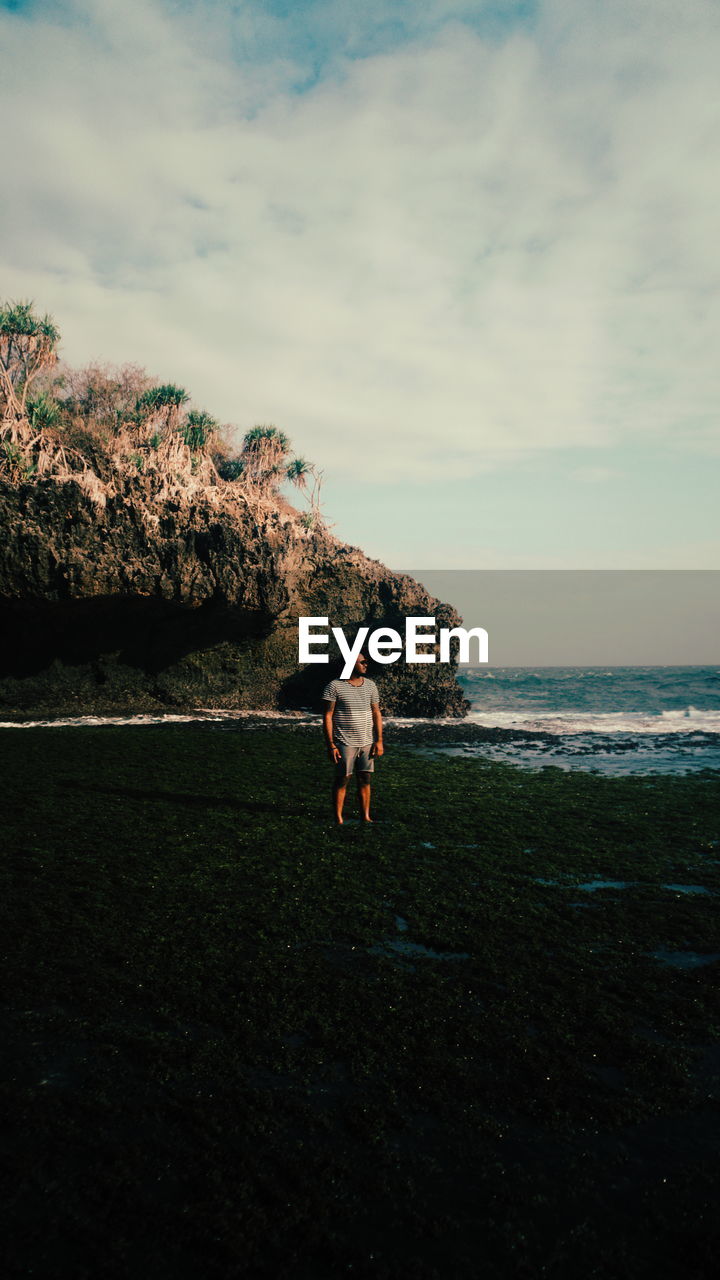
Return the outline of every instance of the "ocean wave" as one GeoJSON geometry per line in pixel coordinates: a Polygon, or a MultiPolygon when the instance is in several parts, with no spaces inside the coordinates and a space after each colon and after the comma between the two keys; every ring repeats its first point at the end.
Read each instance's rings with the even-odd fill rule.
{"type": "MultiPolygon", "coordinates": [[[[461,679],[467,681],[495,680],[518,684],[528,681],[544,681],[550,683],[566,683],[580,680],[617,679],[619,674],[625,679],[646,675],[651,672],[654,678],[663,676],[665,669],[647,668],[583,668],[565,667],[532,669],[528,668],[506,668],[498,667],[491,669],[483,667],[460,666],[457,671],[461,679]]],[[[671,677],[675,675],[676,669],[670,668],[671,677]]]]}
{"type": "MultiPolygon", "coordinates": [[[[562,736],[585,734],[609,736],[617,734],[690,736],[694,734],[720,735],[720,711],[704,710],[691,706],[682,710],[662,712],[658,714],[621,712],[604,713],[571,711],[565,712],[528,712],[473,709],[463,721],[453,717],[389,717],[388,722],[403,727],[425,724],[438,726],[472,724],[487,728],[497,728],[562,736]]],[[[135,726],[207,722],[224,723],[253,719],[271,722],[319,723],[320,717],[308,711],[245,710],[199,709],[176,713],[153,712],[124,715],[86,715],[33,720],[0,722],[0,728],[16,728],[86,726],[135,726]]]]}
{"type": "Polygon", "coordinates": [[[557,735],[585,733],[602,734],[630,733],[648,735],[702,732],[720,734],[720,712],[690,707],[678,712],[663,712],[659,714],[620,711],[603,713],[570,711],[566,712],[538,712],[502,711],[473,709],[467,717],[468,722],[490,728],[512,729],[557,735]]]}

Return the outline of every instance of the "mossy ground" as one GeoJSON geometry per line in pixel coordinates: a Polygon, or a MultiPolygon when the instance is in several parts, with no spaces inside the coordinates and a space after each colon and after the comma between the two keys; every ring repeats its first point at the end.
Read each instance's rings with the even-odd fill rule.
{"type": "Polygon", "coordinates": [[[3,923],[4,1037],[11,1054],[2,1087],[13,1118],[6,1137],[12,1165],[7,1194],[12,1275],[85,1278],[284,1277],[295,1280],[412,1275],[417,1280],[487,1277],[702,1277],[714,1274],[720,1238],[717,1161],[720,1018],[717,962],[683,970],[662,964],[652,952],[720,952],[716,897],[662,888],[678,882],[720,892],[720,777],[614,779],[423,757],[393,743],[376,774],[377,826],[334,829],[327,823],[327,766],[318,734],[291,727],[188,725],[7,730],[0,733],[4,787],[3,923]],[[593,876],[635,882],[629,889],[579,890],[593,876]],[[393,948],[398,941],[466,957],[441,960],[393,948]]]}

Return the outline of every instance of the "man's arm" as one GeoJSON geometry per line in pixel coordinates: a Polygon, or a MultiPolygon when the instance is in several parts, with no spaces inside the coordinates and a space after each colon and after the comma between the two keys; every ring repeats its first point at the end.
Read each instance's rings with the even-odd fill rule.
{"type": "Polygon", "coordinates": [[[333,715],[336,703],[333,701],[323,700],[323,730],[329,757],[334,763],[338,763],[342,758],[339,749],[334,741],[333,715]]]}
{"type": "Polygon", "coordinates": [[[373,727],[373,735],[374,739],[370,754],[373,757],[379,757],[384,754],[383,737],[383,725],[381,712],[378,704],[372,704],[371,708],[373,727]]]}

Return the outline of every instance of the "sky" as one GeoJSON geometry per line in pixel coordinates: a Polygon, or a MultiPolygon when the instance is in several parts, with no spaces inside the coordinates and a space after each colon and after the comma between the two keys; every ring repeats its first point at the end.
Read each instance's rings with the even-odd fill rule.
{"type": "Polygon", "coordinates": [[[257,423],[275,423],[289,435],[296,451],[324,468],[324,511],[336,534],[393,567],[452,569],[704,569],[720,567],[716,506],[719,485],[720,207],[720,5],[711,0],[530,0],[502,3],[425,0],[190,2],[178,0],[0,0],[4,188],[0,205],[0,298],[30,298],[56,318],[69,364],[136,362],[189,390],[195,404],[243,432],[257,423]]]}

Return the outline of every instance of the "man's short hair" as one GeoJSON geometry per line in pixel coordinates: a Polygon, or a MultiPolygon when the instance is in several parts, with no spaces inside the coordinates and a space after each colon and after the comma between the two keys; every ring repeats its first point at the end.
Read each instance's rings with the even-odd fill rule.
{"type": "MultiPolygon", "coordinates": [[[[343,671],[345,667],[346,658],[341,657],[331,662],[329,669],[330,673],[329,679],[341,679],[343,671]]],[[[366,648],[364,649],[356,656],[365,658],[369,668],[373,665],[366,648]]]]}

